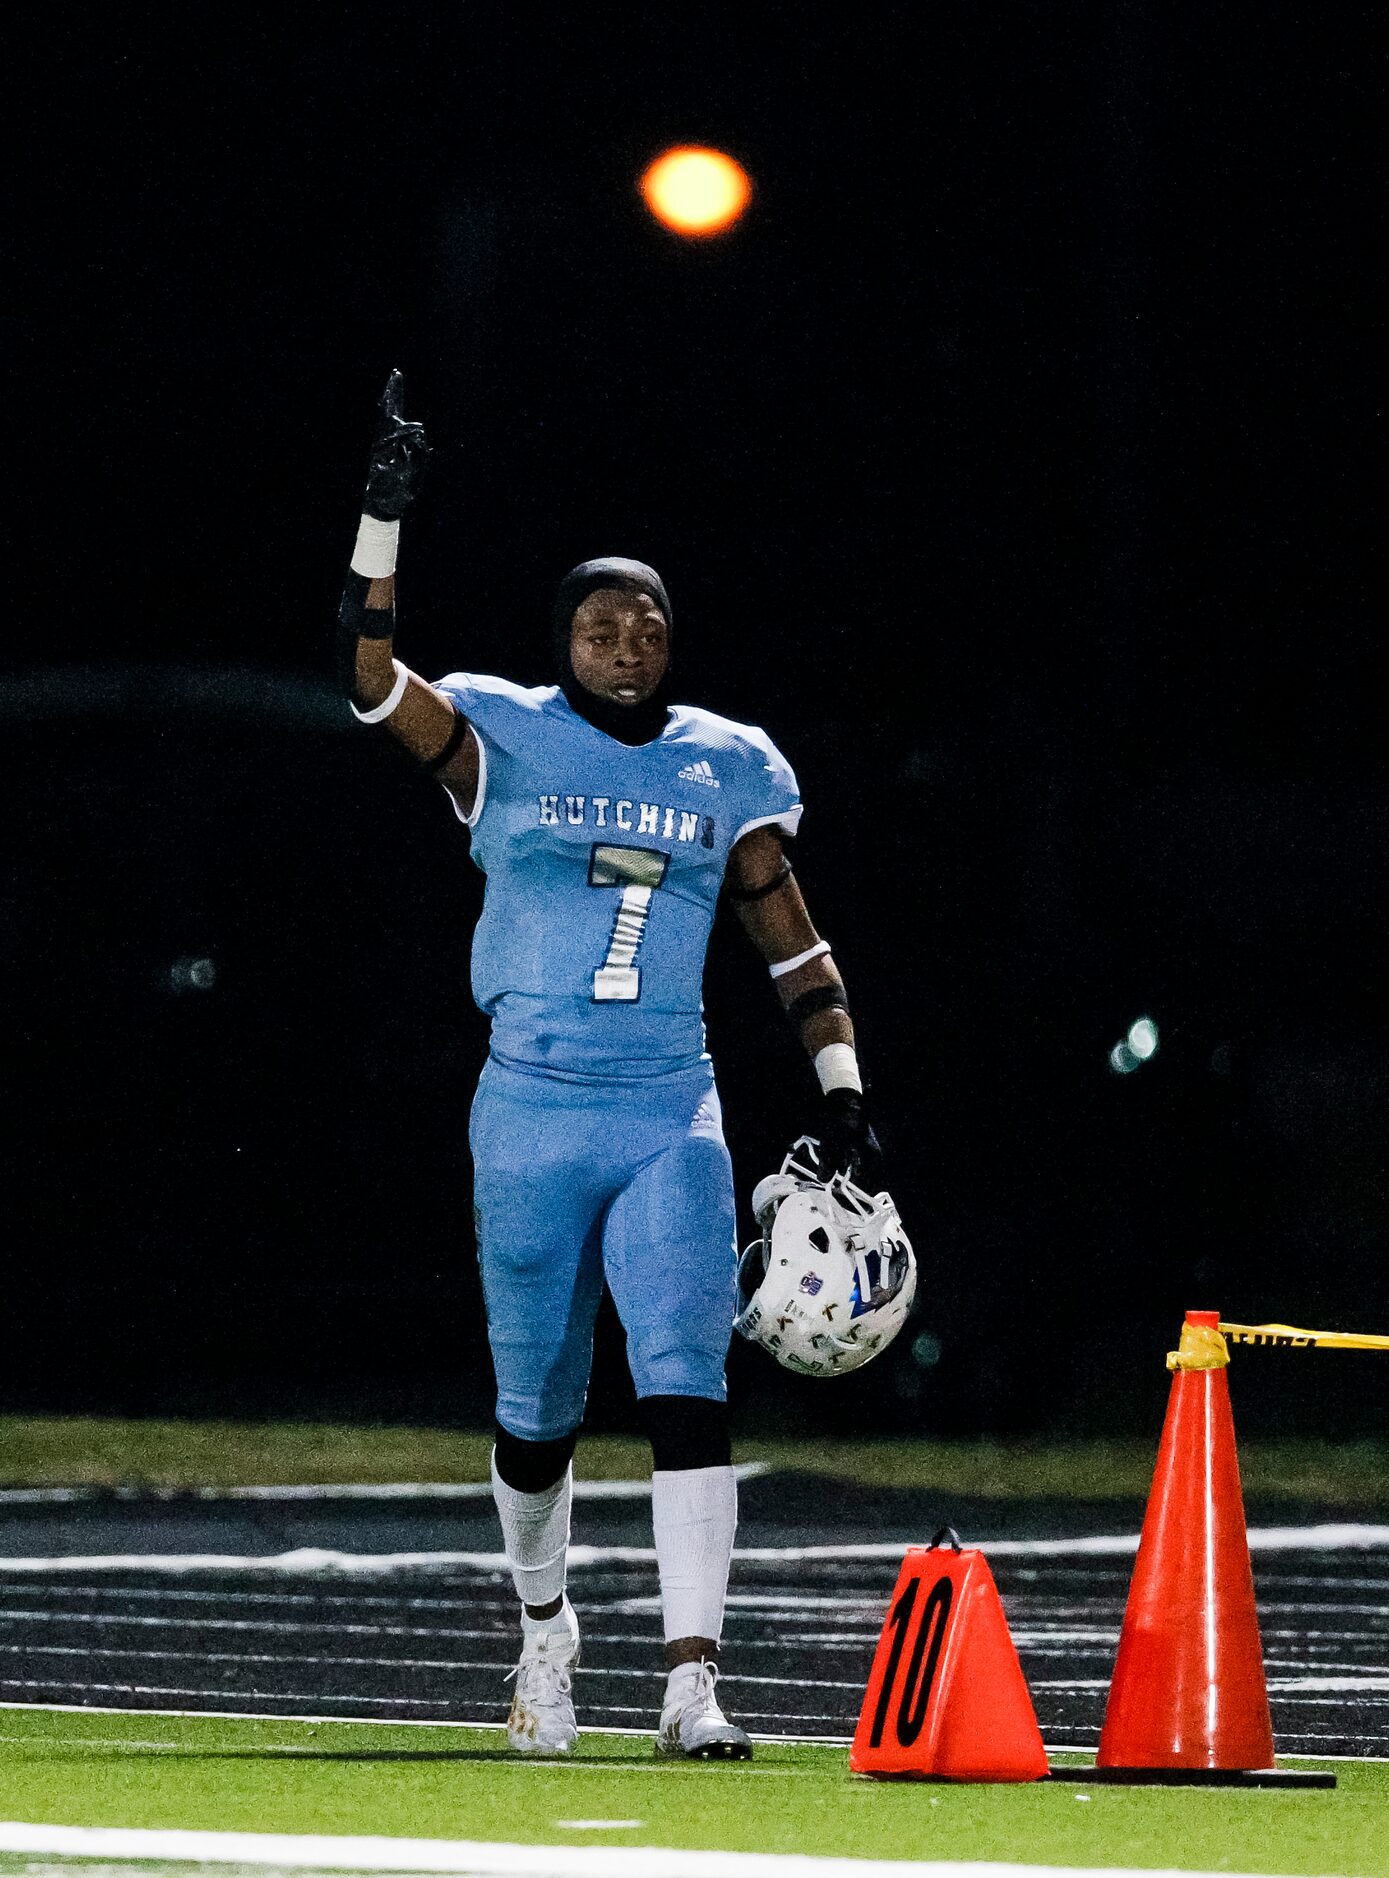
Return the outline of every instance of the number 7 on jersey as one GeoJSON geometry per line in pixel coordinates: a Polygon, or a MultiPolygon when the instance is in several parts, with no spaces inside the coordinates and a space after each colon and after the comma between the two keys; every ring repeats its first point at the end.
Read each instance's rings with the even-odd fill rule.
{"type": "Polygon", "coordinates": [[[646,933],[653,892],[663,885],[670,859],[669,853],[637,848],[595,844],[590,854],[589,883],[592,887],[622,890],[605,958],[594,972],[593,1000],[635,1002],[640,998],[641,973],[635,961],[646,933]]]}

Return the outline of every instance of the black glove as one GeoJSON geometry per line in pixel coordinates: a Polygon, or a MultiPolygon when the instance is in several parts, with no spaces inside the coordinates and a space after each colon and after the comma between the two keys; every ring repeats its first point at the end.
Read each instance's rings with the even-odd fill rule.
{"type": "Polygon", "coordinates": [[[849,1088],[836,1088],[825,1094],[823,1111],[816,1126],[811,1132],[819,1147],[818,1158],[821,1177],[828,1180],[835,1172],[844,1172],[852,1182],[871,1195],[883,1188],[883,1157],[880,1145],[868,1119],[862,1094],[849,1088]]]}
{"type": "Polygon", "coordinates": [[[429,451],[423,425],[403,420],[403,373],[393,368],[379,402],[377,430],[373,440],[363,506],[365,513],[379,520],[397,520],[417,495],[429,451]]]}

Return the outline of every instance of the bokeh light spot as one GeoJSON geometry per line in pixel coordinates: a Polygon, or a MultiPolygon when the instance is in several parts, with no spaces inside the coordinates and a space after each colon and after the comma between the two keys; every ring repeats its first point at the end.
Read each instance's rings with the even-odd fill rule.
{"type": "Polygon", "coordinates": [[[1152,1056],[1158,1047],[1158,1035],[1157,1026],[1150,1018],[1141,1017],[1130,1026],[1127,1035],[1127,1043],[1133,1054],[1141,1060],[1146,1060],[1152,1056]]]}
{"type": "Polygon", "coordinates": [[[924,1370],[933,1368],[939,1363],[942,1353],[942,1347],[939,1339],[931,1332],[922,1332],[914,1340],[910,1347],[910,1358],[918,1369],[924,1370]]]}
{"type": "Polygon", "coordinates": [[[205,991],[213,989],[217,982],[217,967],[212,959],[204,957],[181,957],[174,960],[168,969],[168,984],[174,992],[205,991]]]}
{"type": "Polygon", "coordinates": [[[660,221],[680,234],[704,236],[718,233],[735,223],[746,208],[752,188],[747,172],[732,158],[717,150],[695,146],[681,146],[666,151],[648,167],[641,179],[641,191],[651,213],[660,221]]]}

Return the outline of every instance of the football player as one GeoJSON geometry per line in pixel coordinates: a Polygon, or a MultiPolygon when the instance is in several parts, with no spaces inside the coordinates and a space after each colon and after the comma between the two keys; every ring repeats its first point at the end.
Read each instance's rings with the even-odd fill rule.
{"type": "Polygon", "coordinates": [[[743,1760],[751,1751],[747,1735],[723,1714],[714,1688],[737,1508],[723,1370],[736,1306],[734,1190],[702,1020],[701,985],[707,942],[720,891],[730,898],[812,1060],[824,1095],[823,1160],[876,1187],[878,1146],[868,1123],[843,982],[807,911],[785,850],[802,812],[793,770],[763,731],[671,700],[672,607],[654,569],[620,557],[586,562],[560,581],[552,623],[556,683],[535,689],[460,670],[429,684],[394,658],[394,578],[400,518],[416,494],[429,449],[421,425],[404,420],[401,375],[393,371],[379,408],[360,527],[341,610],[346,679],[355,716],[401,742],[446,789],[487,885],[472,948],[472,992],[491,1022],[490,1048],[471,1113],[478,1246],[498,1391],[492,1486],[520,1607],[522,1644],[507,1738],[520,1753],[567,1753],[577,1741],[570,1675],[579,1658],[578,1624],[565,1590],[573,1456],[588,1385],[595,1314],[605,1279],[617,1305],[653,1462],[652,1505],[668,1669],[656,1751],[669,1756],[743,1760]]]}

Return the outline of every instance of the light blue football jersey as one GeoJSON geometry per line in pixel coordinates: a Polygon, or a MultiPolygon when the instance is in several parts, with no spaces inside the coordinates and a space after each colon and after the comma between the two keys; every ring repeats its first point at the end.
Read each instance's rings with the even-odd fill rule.
{"type": "Polygon", "coordinates": [[[802,811],[795,774],[764,732],[692,707],[674,706],[658,740],[631,748],[604,734],[572,710],[558,687],[525,688],[495,677],[455,673],[438,682],[476,731],[483,763],[478,802],[469,817],[473,859],[487,877],[484,906],[472,943],[472,985],[475,1002],[492,1020],[492,1053],[505,1065],[582,1081],[633,1081],[685,1072],[705,1058],[701,987],[708,938],[730,850],[748,829],[773,824],[794,835],[802,811]]]}

